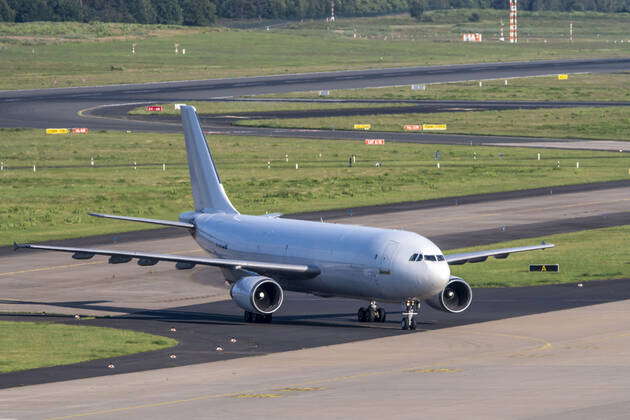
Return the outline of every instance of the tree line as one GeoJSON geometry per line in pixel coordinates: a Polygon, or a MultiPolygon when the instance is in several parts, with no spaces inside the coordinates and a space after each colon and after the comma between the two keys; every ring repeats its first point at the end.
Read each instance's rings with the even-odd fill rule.
{"type": "MultiPolygon", "coordinates": [[[[526,11],[545,11],[543,10],[568,12],[579,11],[593,11],[610,13],[623,12],[630,12],[630,0],[518,0],[518,9],[526,11]]],[[[508,0],[408,0],[409,6],[409,11],[412,17],[421,20],[425,11],[447,9],[471,8],[488,9],[486,8],[499,9],[508,9],[508,0]]]]}
{"type": "MultiPolygon", "coordinates": [[[[253,19],[288,19],[321,18],[330,16],[332,3],[335,3],[335,14],[339,16],[359,16],[376,15],[409,11],[413,17],[421,20],[425,11],[456,8],[483,8],[506,9],[509,0],[0,0],[0,21],[17,22],[39,21],[122,22],[150,24],[180,24],[198,26],[210,25],[220,18],[253,19]]],[[[585,11],[590,10],[604,12],[630,12],[630,0],[519,0],[519,10],[585,11]]]]}

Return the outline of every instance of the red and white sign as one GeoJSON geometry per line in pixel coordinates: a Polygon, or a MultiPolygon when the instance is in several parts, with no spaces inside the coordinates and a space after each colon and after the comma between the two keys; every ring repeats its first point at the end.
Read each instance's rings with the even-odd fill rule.
{"type": "Polygon", "coordinates": [[[465,42],[482,42],[482,34],[480,33],[465,33],[463,34],[462,35],[462,40],[465,42]]]}
{"type": "Polygon", "coordinates": [[[146,109],[146,111],[155,112],[162,112],[163,110],[163,106],[147,106],[146,109]]]}
{"type": "Polygon", "coordinates": [[[82,128],[72,128],[71,130],[72,134],[88,134],[89,130],[89,129],[84,127],[82,128]]]}
{"type": "Polygon", "coordinates": [[[385,140],[383,139],[365,139],[365,144],[368,145],[383,145],[385,144],[385,140]]]}
{"type": "Polygon", "coordinates": [[[409,125],[404,125],[404,130],[409,131],[417,131],[422,130],[422,125],[416,124],[413,124],[409,125]]]}

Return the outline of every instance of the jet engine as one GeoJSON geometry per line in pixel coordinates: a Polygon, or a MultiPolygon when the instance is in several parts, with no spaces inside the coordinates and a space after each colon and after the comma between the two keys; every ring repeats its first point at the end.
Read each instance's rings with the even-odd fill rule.
{"type": "Polygon", "coordinates": [[[457,277],[451,276],[450,280],[442,291],[426,301],[428,305],[436,309],[451,313],[460,313],[466,310],[470,306],[472,299],[472,288],[462,279],[457,277]]]}
{"type": "Polygon", "coordinates": [[[237,305],[243,309],[252,313],[265,314],[270,314],[279,309],[283,301],[283,292],[282,288],[277,282],[270,278],[261,276],[248,276],[240,279],[233,284],[230,290],[230,295],[237,305]]]}

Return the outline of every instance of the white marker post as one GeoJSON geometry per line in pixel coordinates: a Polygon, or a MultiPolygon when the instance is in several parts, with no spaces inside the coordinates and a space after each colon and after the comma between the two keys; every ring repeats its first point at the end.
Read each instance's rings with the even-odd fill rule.
{"type": "Polygon", "coordinates": [[[186,54],[186,50],[184,47],[182,50],[182,54],[185,55],[186,54]]]}
{"type": "Polygon", "coordinates": [[[579,161],[577,162],[576,163],[576,169],[579,169],[580,165],[579,161]]]}
{"type": "Polygon", "coordinates": [[[437,169],[440,169],[440,164],[441,163],[437,162],[437,169]]]}
{"type": "Polygon", "coordinates": [[[299,166],[297,162],[295,165],[295,168],[296,170],[299,169],[299,166]]]}
{"type": "Polygon", "coordinates": [[[95,165],[94,159],[92,156],[91,159],[90,163],[92,167],[95,165]]]}
{"type": "Polygon", "coordinates": [[[537,155],[537,160],[540,161],[541,159],[541,155],[539,152],[537,155]]]}
{"type": "Polygon", "coordinates": [[[166,169],[166,165],[167,164],[163,163],[162,168],[163,171],[167,170],[166,169]]]}
{"type": "Polygon", "coordinates": [[[137,163],[135,160],[133,163],[134,166],[134,170],[137,170],[137,163]]]}
{"type": "Polygon", "coordinates": [[[480,80],[478,84],[480,88],[481,87],[483,86],[483,82],[481,81],[480,80]]]}
{"type": "Polygon", "coordinates": [[[289,161],[288,158],[288,154],[285,154],[285,161],[288,162],[289,161]]]}
{"type": "Polygon", "coordinates": [[[270,169],[270,161],[267,161],[267,168],[270,169]]]}
{"type": "Polygon", "coordinates": [[[33,172],[36,172],[36,166],[34,163],[33,168],[33,172]]]}
{"type": "Polygon", "coordinates": [[[504,85],[507,86],[508,84],[508,80],[506,80],[508,79],[504,80],[504,85]]]}
{"type": "Polygon", "coordinates": [[[4,169],[4,162],[0,162],[0,171],[3,171],[4,169]]]}

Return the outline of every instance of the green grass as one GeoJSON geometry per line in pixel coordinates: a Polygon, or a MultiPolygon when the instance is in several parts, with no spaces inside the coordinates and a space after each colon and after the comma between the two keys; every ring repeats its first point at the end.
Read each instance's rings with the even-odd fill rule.
{"type": "Polygon", "coordinates": [[[630,278],[630,258],[628,252],[628,238],[630,234],[630,225],[624,226],[582,231],[574,233],[551,235],[540,238],[526,239],[496,244],[450,251],[448,253],[536,244],[543,240],[557,246],[543,251],[536,251],[512,254],[507,260],[498,260],[490,257],[486,262],[459,266],[451,266],[452,273],[463,278],[474,287],[513,287],[578,282],[596,280],[630,278]],[[560,264],[560,273],[545,272],[528,272],[529,264],[560,264]]]}
{"type": "Polygon", "coordinates": [[[50,323],[16,322],[0,321],[0,372],[8,372],[45,367],[72,364],[97,359],[116,357],[130,354],[167,348],[176,345],[177,341],[173,339],[134,331],[99,327],[65,325],[50,323]]]}
{"type": "MultiPolygon", "coordinates": [[[[486,147],[454,146],[389,143],[383,146],[366,146],[360,141],[336,141],[208,136],[225,188],[236,207],[246,214],[286,213],[358,206],[549,186],[622,179],[627,178],[629,164],[626,156],[618,153],[486,147]],[[434,153],[439,149],[442,155],[441,169],[435,168],[434,153]],[[347,168],[348,156],[357,155],[356,167],[347,168]],[[384,162],[382,167],[374,167],[376,161],[384,162]],[[580,169],[575,169],[576,160],[580,162],[580,169]],[[535,160],[539,151],[543,159],[535,160]],[[561,167],[555,168],[559,159],[561,167]]],[[[2,130],[0,148],[0,159],[9,169],[0,172],[0,243],[6,245],[13,241],[26,242],[100,234],[148,228],[144,225],[97,219],[86,215],[90,211],[170,219],[176,219],[179,213],[193,208],[182,135],[99,132],[82,135],[44,135],[42,130],[2,130]],[[93,155],[97,168],[45,169],[45,165],[88,165],[93,155]],[[157,163],[151,167],[104,168],[97,165],[128,164],[135,160],[138,164],[157,163]],[[167,171],[162,171],[161,162],[167,163],[167,171]],[[33,162],[38,166],[37,172],[32,171],[33,162]],[[27,169],[10,169],[22,165],[27,169]]]]}
{"type": "Polygon", "coordinates": [[[497,135],[560,138],[591,139],[630,140],[630,111],[628,107],[609,107],[605,108],[571,108],[524,110],[489,111],[416,114],[398,114],[288,119],[242,120],[235,124],[247,126],[278,127],[347,130],[352,130],[355,123],[370,123],[373,131],[383,131],[402,132],[404,124],[447,124],[447,132],[453,134],[497,135]]]}
{"type": "Polygon", "coordinates": [[[611,41],[626,38],[627,18],[625,14],[604,15],[595,13],[572,14],[542,13],[521,13],[522,42],[517,46],[493,41],[490,33],[496,32],[499,12],[483,10],[479,23],[469,24],[466,19],[471,11],[433,12],[433,23],[417,23],[406,15],[342,20],[329,25],[319,21],[292,24],[285,28],[268,31],[261,29],[192,28],[114,24],[80,24],[56,23],[0,24],[0,72],[5,76],[0,79],[0,89],[37,88],[229,77],[314,71],[439,64],[562,58],[629,56],[630,43],[615,43],[611,41]],[[570,18],[576,20],[576,32],[581,35],[571,44],[557,37],[570,18]],[[488,31],[487,42],[476,44],[458,41],[461,32],[488,31]],[[175,43],[186,49],[186,55],[173,53],[175,43]],[[136,55],[131,54],[131,45],[136,43],[136,55]],[[357,28],[358,37],[353,39],[353,28],[357,28]]]}
{"type": "MultiPolygon", "coordinates": [[[[503,79],[483,81],[481,88],[477,81],[473,82],[447,83],[426,85],[426,90],[411,90],[409,85],[397,87],[339,90],[330,90],[329,99],[377,99],[400,100],[467,100],[486,101],[490,100],[543,101],[630,101],[630,72],[609,74],[581,74],[569,75],[569,80],[558,80],[556,76],[550,76],[510,79],[506,87],[503,79]]],[[[319,98],[318,92],[294,92],[296,93],[261,95],[257,97],[278,98],[301,98],[310,99],[319,98]]]]}
{"type": "MultiPolygon", "coordinates": [[[[218,114],[275,111],[296,111],[319,110],[353,109],[358,108],[386,108],[404,106],[409,106],[409,104],[401,103],[352,103],[298,102],[266,101],[262,102],[256,101],[246,101],[198,102],[192,101],[185,104],[195,106],[199,114],[218,114]]],[[[173,104],[155,104],[164,106],[164,110],[160,112],[147,111],[146,106],[138,107],[128,112],[132,115],[158,115],[162,114],[173,115],[179,115],[180,111],[175,109],[173,104]]]]}

